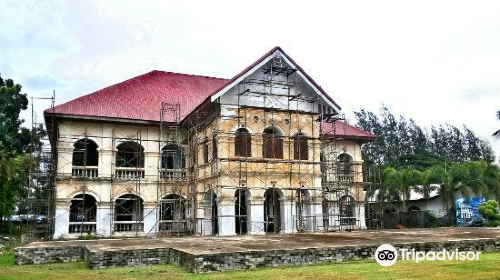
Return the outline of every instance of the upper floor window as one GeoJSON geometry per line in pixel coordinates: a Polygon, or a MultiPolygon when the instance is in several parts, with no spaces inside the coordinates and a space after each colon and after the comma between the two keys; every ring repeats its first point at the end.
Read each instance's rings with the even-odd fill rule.
{"type": "Polygon", "coordinates": [[[263,158],[268,158],[283,159],[283,136],[281,132],[277,128],[273,127],[269,127],[264,130],[263,135],[263,158]]]}
{"type": "Polygon", "coordinates": [[[235,133],[235,156],[250,157],[251,157],[251,135],[247,129],[243,128],[239,128],[235,133]]]}
{"type": "Polygon", "coordinates": [[[352,163],[353,159],[352,158],[349,154],[345,153],[343,153],[338,156],[339,173],[342,174],[349,174],[353,172],[353,168],[352,163]]]}
{"type": "Polygon", "coordinates": [[[204,164],[207,164],[209,161],[209,151],[208,142],[208,138],[206,138],[202,144],[203,160],[204,164]]]}
{"type": "Polygon", "coordinates": [[[122,143],[117,146],[116,163],[116,167],[127,167],[144,168],[144,151],[143,147],[139,144],[135,142],[131,141],[127,141],[122,143]]]}
{"type": "Polygon", "coordinates": [[[185,158],[184,153],[181,146],[178,145],[174,143],[170,144],[169,144],[162,148],[161,161],[161,168],[166,169],[183,169],[185,166],[185,158]]]}
{"type": "Polygon", "coordinates": [[[296,160],[308,160],[308,141],[306,135],[302,133],[299,133],[293,137],[294,158],[296,160]]]}
{"type": "Polygon", "coordinates": [[[217,135],[215,134],[213,134],[212,139],[212,157],[214,160],[218,158],[217,141],[217,135]]]}
{"type": "Polygon", "coordinates": [[[97,152],[98,147],[96,143],[88,138],[84,138],[79,140],[75,142],[74,147],[72,161],[72,166],[98,166],[98,150],[97,152]]]}

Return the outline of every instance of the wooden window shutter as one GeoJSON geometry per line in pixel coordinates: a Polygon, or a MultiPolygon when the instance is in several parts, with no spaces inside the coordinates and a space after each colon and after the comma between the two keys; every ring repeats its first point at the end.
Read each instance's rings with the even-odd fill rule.
{"type": "Polygon", "coordinates": [[[273,152],[274,158],[281,159],[283,158],[283,139],[275,136],[273,138],[273,146],[274,154],[273,152]]]}
{"type": "Polygon", "coordinates": [[[212,138],[212,159],[217,159],[218,157],[217,142],[217,138],[215,134],[214,134],[212,138]]]}
{"type": "Polygon", "coordinates": [[[241,145],[242,147],[242,137],[240,133],[238,132],[236,132],[235,137],[235,156],[242,156],[241,145]]]}
{"type": "Polygon", "coordinates": [[[244,151],[243,156],[247,157],[251,157],[251,136],[249,133],[245,133],[242,138],[243,138],[243,147],[244,151]]]}
{"type": "Polygon", "coordinates": [[[272,158],[273,156],[273,145],[272,136],[266,134],[264,135],[263,136],[263,157],[266,158],[272,158]]]}

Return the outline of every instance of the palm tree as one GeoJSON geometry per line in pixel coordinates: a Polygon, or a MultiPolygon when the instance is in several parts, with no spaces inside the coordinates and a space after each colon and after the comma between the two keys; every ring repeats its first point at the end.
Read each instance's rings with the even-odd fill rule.
{"type": "Polygon", "coordinates": [[[413,190],[417,190],[418,186],[422,184],[422,173],[419,171],[415,169],[409,168],[407,168],[401,171],[401,179],[402,183],[400,189],[401,195],[402,193],[403,208],[406,212],[406,201],[410,200],[411,191],[413,190]]]}
{"type": "Polygon", "coordinates": [[[488,186],[489,191],[494,194],[497,200],[500,200],[500,168],[496,165],[488,165],[487,169],[485,171],[483,178],[484,183],[488,186]]]}
{"type": "Polygon", "coordinates": [[[435,165],[430,168],[427,172],[426,177],[426,184],[430,185],[433,184],[438,184],[439,186],[438,190],[439,194],[442,199],[445,210],[449,209],[450,202],[454,200],[454,196],[455,190],[452,185],[451,178],[449,170],[446,170],[443,166],[439,165],[435,165]]]}
{"type": "Polygon", "coordinates": [[[387,202],[391,203],[396,200],[400,200],[400,195],[399,191],[402,185],[402,181],[400,172],[391,167],[386,167],[382,172],[382,183],[380,186],[378,195],[377,200],[384,204],[387,202]]]}
{"type": "MultiPolygon", "coordinates": [[[[495,137],[500,138],[500,130],[498,130],[494,132],[493,135],[495,137]]],[[[500,110],[496,112],[497,120],[500,120],[500,110]]]]}

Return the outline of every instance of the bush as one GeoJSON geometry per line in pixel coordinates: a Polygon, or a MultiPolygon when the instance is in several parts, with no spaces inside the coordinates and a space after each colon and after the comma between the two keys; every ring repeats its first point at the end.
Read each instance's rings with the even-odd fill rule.
{"type": "Polygon", "coordinates": [[[500,227],[500,221],[486,221],[485,220],[484,225],[487,227],[500,227]]]}
{"type": "Polygon", "coordinates": [[[489,221],[499,221],[500,219],[500,215],[498,209],[498,202],[494,200],[489,200],[486,202],[481,203],[478,209],[479,212],[481,216],[485,219],[489,221]]]}
{"type": "Polygon", "coordinates": [[[487,202],[481,203],[478,209],[479,214],[487,221],[484,222],[484,226],[489,227],[499,227],[500,225],[500,215],[498,209],[498,202],[494,200],[488,200],[487,202]]]}

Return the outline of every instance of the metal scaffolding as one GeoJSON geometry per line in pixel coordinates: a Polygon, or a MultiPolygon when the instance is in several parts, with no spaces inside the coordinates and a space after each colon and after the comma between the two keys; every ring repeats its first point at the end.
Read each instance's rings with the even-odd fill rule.
{"type": "MultiPolygon", "coordinates": [[[[220,234],[220,224],[229,220],[233,221],[236,234],[283,232],[286,221],[280,217],[285,216],[291,219],[292,232],[309,232],[348,231],[360,228],[365,217],[364,204],[362,166],[351,158],[339,143],[347,140],[338,135],[336,130],[346,119],[323,106],[316,106],[318,99],[301,92],[297,69],[285,66],[278,55],[268,66],[261,69],[262,78],[245,78],[236,86],[237,99],[230,109],[222,109],[214,103],[204,103],[182,121],[180,104],[162,102],[159,110],[160,120],[157,124],[137,128],[135,135],[125,134],[114,125],[111,136],[96,133],[85,126],[61,133],[56,126],[55,115],[51,113],[51,152],[40,152],[40,166],[47,166],[46,171],[34,170],[30,174],[31,194],[28,199],[31,213],[40,212],[40,205],[44,205],[48,220],[44,238],[49,238],[54,234],[55,204],[64,202],[56,194],[56,180],[65,180],[66,188],[74,187],[79,189],[78,196],[66,198],[70,220],[69,233],[81,236],[98,233],[97,209],[107,209],[106,216],[99,218],[109,221],[110,234],[118,236],[123,234],[171,236],[220,234]],[[110,174],[103,174],[97,162],[89,162],[97,146],[93,139],[101,143],[110,142],[111,150],[110,174]],[[264,208],[263,219],[252,218],[250,206],[251,191],[259,191],[264,208]],[[89,184],[96,186],[101,182],[110,184],[108,201],[96,201],[89,189],[89,184]],[[73,158],[58,157],[57,147],[63,143],[73,145],[73,158]],[[321,198],[322,214],[312,213],[310,204],[321,198]],[[43,195],[44,199],[39,205],[35,194],[42,183],[48,193],[43,195]],[[156,188],[156,201],[144,201],[152,188],[156,188]],[[247,130],[252,123],[264,128],[263,132],[247,130]],[[224,122],[234,123],[237,131],[221,126],[224,122]],[[157,166],[156,175],[146,171],[153,163],[157,166]],[[145,229],[145,220],[154,220],[154,227],[145,229]],[[75,154],[81,154],[81,164],[74,164],[75,154]],[[60,172],[66,165],[71,165],[71,173],[60,172]],[[159,151],[156,156],[148,155],[153,146],[159,151]],[[255,147],[262,147],[262,155],[255,154],[255,147]],[[275,125],[279,120],[285,129],[277,129],[275,125]],[[151,127],[158,132],[156,139],[150,131],[151,127]],[[247,100],[258,100],[259,104],[254,106],[247,100]],[[43,161],[43,154],[50,155],[43,161]],[[291,207],[283,208],[284,203],[291,207]]],[[[32,236],[39,235],[34,232],[38,227],[33,226],[32,236]]]]}

